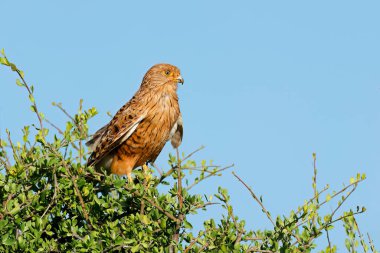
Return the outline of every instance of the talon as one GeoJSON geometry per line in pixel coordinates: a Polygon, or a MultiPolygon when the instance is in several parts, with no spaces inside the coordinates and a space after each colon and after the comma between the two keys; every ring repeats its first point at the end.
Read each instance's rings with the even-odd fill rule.
{"type": "Polygon", "coordinates": [[[131,173],[130,173],[128,174],[127,175],[128,179],[128,183],[131,184],[133,184],[133,179],[131,175],[131,173]]]}
{"type": "Polygon", "coordinates": [[[151,177],[150,170],[149,172],[149,168],[145,163],[142,167],[144,171],[145,177],[145,179],[148,183],[151,177]]]}

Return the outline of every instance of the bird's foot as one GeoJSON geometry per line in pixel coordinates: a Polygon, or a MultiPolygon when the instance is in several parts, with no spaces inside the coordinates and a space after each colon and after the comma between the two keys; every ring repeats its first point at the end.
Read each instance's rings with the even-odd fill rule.
{"type": "Polygon", "coordinates": [[[131,173],[129,173],[127,174],[128,182],[129,184],[133,184],[133,179],[131,173]]]}
{"type": "Polygon", "coordinates": [[[146,182],[149,182],[151,178],[150,170],[148,166],[147,166],[145,163],[142,167],[144,171],[145,177],[146,182]]]}

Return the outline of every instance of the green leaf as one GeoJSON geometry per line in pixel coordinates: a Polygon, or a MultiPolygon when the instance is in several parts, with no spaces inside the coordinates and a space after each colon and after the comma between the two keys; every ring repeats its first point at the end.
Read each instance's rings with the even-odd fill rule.
{"type": "Polygon", "coordinates": [[[25,86],[24,85],[19,79],[16,79],[16,84],[21,87],[25,86]]]}
{"type": "Polygon", "coordinates": [[[9,66],[9,63],[7,59],[2,57],[0,57],[0,63],[4,65],[9,66]]]}
{"type": "Polygon", "coordinates": [[[16,240],[8,236],[10,235],[6,234],[2,237],[2,244],[9,246],[15,244],[16,242],[16,240]]]}

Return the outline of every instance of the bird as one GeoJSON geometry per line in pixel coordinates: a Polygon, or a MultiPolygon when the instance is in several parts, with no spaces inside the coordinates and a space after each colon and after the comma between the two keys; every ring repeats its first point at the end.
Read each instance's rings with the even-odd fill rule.
{"type": "Polygon", "coordinates": [[[87,166],[93,166],[98,169],[103,167],[113,174],[122,175],[126,175],[129,182],[133,182],[132,175],[133,169],[142,166],[144,170],[148,169],[147,164],[154,162],[162,150],[166,142],[170,140],[173,148],[178,148],[182,142],[183,134],[183,121],[179,105],[177,90],[179,83],[183,84],[184,80],[181,75],[180,71],[176,66],[164,63],[153,65],[147,72],[143,78],[139,88],[132,98],[123,106],[119,109],[110,122],[98,130],[86,144],[92,152],[89,157],[87,162],[87,166]]]}

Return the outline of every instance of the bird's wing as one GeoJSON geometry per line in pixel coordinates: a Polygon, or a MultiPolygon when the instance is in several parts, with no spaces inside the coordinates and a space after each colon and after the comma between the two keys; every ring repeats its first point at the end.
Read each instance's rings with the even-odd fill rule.
{"type": "Polygon", "coordinates": [[[180,113],[179,116],[176,122],[171,130],[169,139],[171,140],[171,143],[174,148],[178,148],[182,141],[183,135],[183,123],[182,116],[180,113]]]}
{"type": "Polygon", "coordinates": [[[106,130],[109,125],[109,123],[108,123],[93,134],[92,138],[88,141],[86,142],[86,146],[88,146],[91,151],[95,151],[96,148],[99,143],[100,140],[106,130]]]}
{"type": "Polygon", "coordinates": [[[88,141],[93,144],[94,150],[88,160],[88,164],[89,166],[97,164],[101,160],[114,149],[120,145],[129,138],[132,134],[137,128],[140,123],[145,117],[145,113],[141,109],[139,105],[133,100],[131,100],[119,110],[109,124],[99,130],[95,135],[92,142],[88,141]],[[99,131],[99,136],[95,136],[99,131]]]}

